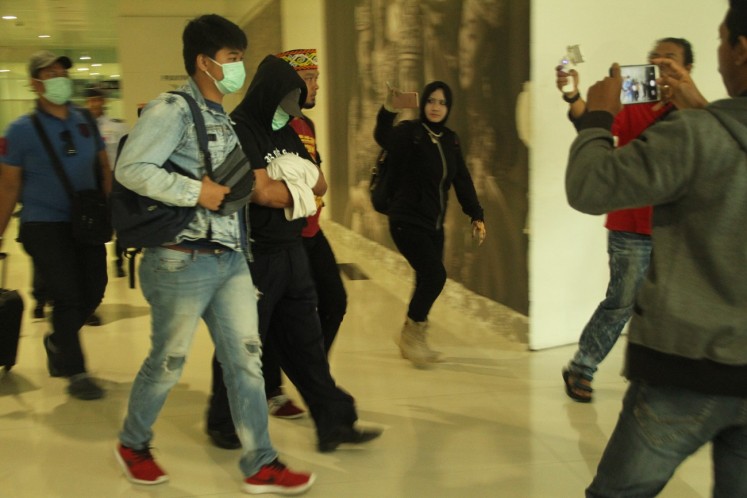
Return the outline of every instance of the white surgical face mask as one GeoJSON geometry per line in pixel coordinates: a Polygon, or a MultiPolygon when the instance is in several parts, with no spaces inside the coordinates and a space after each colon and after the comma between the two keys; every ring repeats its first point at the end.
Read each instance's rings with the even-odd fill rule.
{"type": "Polygon", "coordinates": [[[272,122],[272,128],[274,132],[282,128],[287,124],[290,119],[290,115],[286,112],[280,107],[278,107],[275,112],[272,122]]]}
{"type": "Polygon", "coordinates": [[[54,104],[59,105],[66,104],[72,95],[73,89],[72,81],[66,77],[55,77],[45,80],[36,80],[42,82],[45,90],[43,96],[47,100],[54,104]]]}
{"type": "Polygon", "coordinates": [[[219,91],[224,95],[236,92],[243,86],[246,77],[244,65],[242,61],[233,62],[221,64],[211,58],[209,59],[217,65],[222,67],[224,78],[218,82],[207,70],[204,71],[214,82],[219,91]]]}

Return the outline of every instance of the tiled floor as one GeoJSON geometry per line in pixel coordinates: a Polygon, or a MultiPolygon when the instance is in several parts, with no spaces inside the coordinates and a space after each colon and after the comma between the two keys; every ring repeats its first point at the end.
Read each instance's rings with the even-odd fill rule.
{"type": "MultiPolygon", "coordinates": [[[[308,497],[582,497],[617,417],[625,384],[619,375],[623,349],[618,346],[604,363],[595,382],[595,401],[590,405],[576,404],[565,396],[559,370],[573,352],[572,346],[530,353],[521,339],[526,337],[526,319],[465,293],[460,286],[451,283],[431,314],[433,345],[445,353],[446,361],[430,370],[417,370],[399,356],[392,338],[401,325],[410,288],[409,275],[397,258],[373,247],[329,222],[325,228],[341,263],[356,264],[370,280],[345,280],[350,306],[331,357],[333,373],[340,384],[356,397],[362,422],[386,428],[382,437],[363,448],[318,454],[309,418],[293,421],[271,420],[271,436],[283,459],[293,467],[316,471],[318,478],[308,497]]],[[[155,428],[156,456],[172,477],[168,483],[152,487],[134,486],[124,479],[114,459],[113,450],[131,383],[149,345],[149,311],[139,291],[127,289],[127,278],[112,279],[100,311],[104,325],[85,328],[82,333],[90,371],[108,390],[103,401],[73,401],[64,393],[65,381],[47,376],[42,341],[48,322],[32,320],[27,308],[17,367],[0,379],[0,497],[241,497],[238,452],[217,449],[209,445],[203,429],[212,347],[205,329],[199,333],[181,381],[171,394],[155,428]]],[[[709,453],[707,447],[683,464],[661,496],[683,498],[709,496],[711,483],[709,453]]],[[[29,263],[19,246],[8,241],[4,249],[11,253],[10,282],[28,295],[29,263]]]]}

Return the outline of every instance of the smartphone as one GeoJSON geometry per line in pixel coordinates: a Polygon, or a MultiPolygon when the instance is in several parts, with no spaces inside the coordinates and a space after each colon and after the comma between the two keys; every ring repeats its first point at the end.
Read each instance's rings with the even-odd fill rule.
{"type": "Polygon", "coordinates": [[[418,108],[419,106],[418,92],[401,92],[393,96],[392,105],[395,108],[399,109],[418,108]]]}
{"type": "Polygon", "coordinates": [[[656,81],[658,74],[658,66],[651,64],[644,64],[642,65],[626,65],[620,67],[622,80],[621,101],[624,105],[656,102],[660,100],[660,93],[656,81]]]}

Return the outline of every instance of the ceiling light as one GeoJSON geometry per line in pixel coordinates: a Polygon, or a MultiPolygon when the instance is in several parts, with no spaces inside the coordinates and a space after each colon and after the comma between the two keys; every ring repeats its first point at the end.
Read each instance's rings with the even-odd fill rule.
{"type": "Polygon", "coordinates": [[[38,38],[50,38],[50,35],[38,35],[38,38]]]}
{"type": "Polygon", "coordinates": [[[100,67],[103,65],[100,63],[94,63],[90,65],[93,67],[100,67]]]}
{"type": "Polygon", "coordinates": [[[8,69],[0,69],[0,73],[10,72],[10,70],[8,69]]]}
{"type": "Polygon", "coordinates": [[[17,17],[13,15],[6,15],[2,16],[2,19],[7,20],[13,20],[17,19],[17,17]]]}
{"type": "Polygon", "coordinates": [[[109,76],[112,78],[117,78],[121,76],[118,74],[114,74],[109,76]]]}
{"type": "Polygon", "coordinates": [[[80,55],[79,60],[91,60],[91,57],[86,55],[82,56],[81,57],[80,55]]]}
{"type": "Polygon", "coordinates": [[[101,74],[97,72],[91,72],[93,73],[88,73],[92,76],[97,76],[101,74]]]}
{"type": "Polygon", "coordinates": [[[82,68],[77,68],[77,71],[89,71],[89,68],[85,67],[80,67],[82,68]]]}

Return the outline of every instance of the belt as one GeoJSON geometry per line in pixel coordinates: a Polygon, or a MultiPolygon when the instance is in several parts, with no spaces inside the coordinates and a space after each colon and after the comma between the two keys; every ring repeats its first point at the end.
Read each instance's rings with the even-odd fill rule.
{"type": "Polygon", "coordinates": [[[220,248],[190,248],[185,246],[177,245],[168,245],[166,246],[161,246],[164,248],[181,252],[191,254],[211,254],[216,255],[224,253],[230,250],[230,249],[224,247],[220,248]]]}

